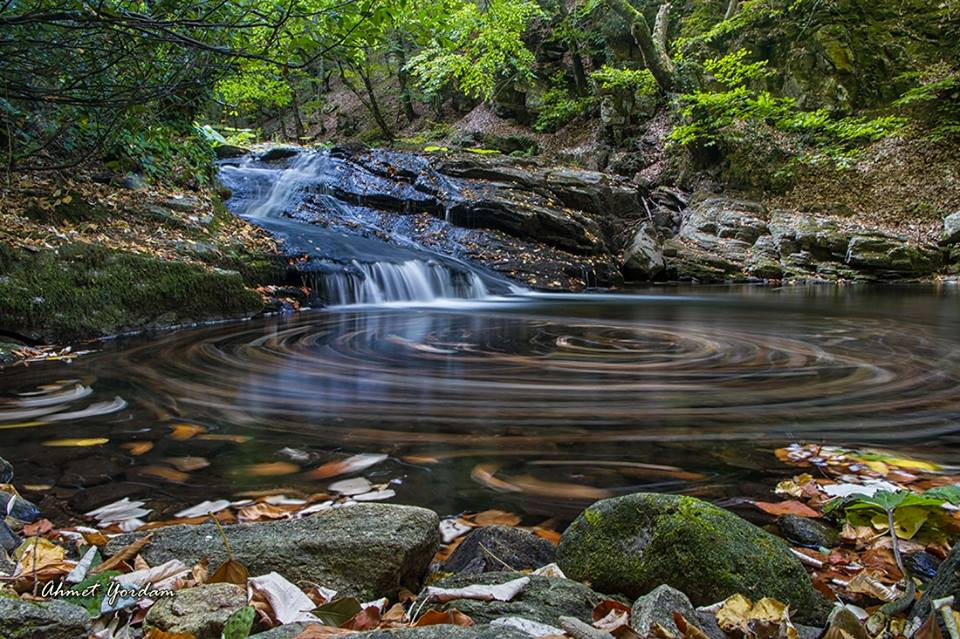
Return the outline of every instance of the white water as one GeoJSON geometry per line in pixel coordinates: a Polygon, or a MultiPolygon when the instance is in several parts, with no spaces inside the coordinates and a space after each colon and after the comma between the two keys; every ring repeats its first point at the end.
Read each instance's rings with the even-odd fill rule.
{"type": "Polygon", "coordinates": [[[489,297],[491,293],[480,274],[464,263],[419,249],[404,249],[369,238],[340,234],[286,217],[308,197],[347,216],[352,205],[333,198],[322,186],[326,172],[335,170],[335,165],[322,153],[305,152],[289,161],[284,169],[252,161],[222,168],[221,176],[238,197],[237,212],[301,247],[308,247],[310,255],[328,263],[328,268],[303,273],[304,279],[316,295],[330,306],[373,305],[397,302],[427,303],[448,300],[475,300],[489,297]]]}

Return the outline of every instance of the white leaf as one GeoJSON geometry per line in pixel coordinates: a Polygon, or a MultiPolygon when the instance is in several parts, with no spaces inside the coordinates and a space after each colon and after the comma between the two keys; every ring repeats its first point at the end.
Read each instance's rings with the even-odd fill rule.
{"type": "Polygon", "coordinates": [[[320,621],[309,612],[317,607],[303,591],[276,572],[248,579],[248,599],[258,595],[268,603],[272,610],[274,619],[280,624],[300,622],[320,621]]]}
{"type": "Polygon", "coordinates": [[[834,497],[847,497],[854,494],[859,494],[871,497],[875,495],[878,491],[896,492],[901,490],[900,487],[888,482],[880,480],[867,480],[862,484],[846,483],[821,485],[820,489],[829,496],[834,497]]]}
{"type": "Polygon", "coordinates": [[[177,518],[191,518],[214,514],[227,508],[232,504],[227,500],[222,499],[214,501],[205,501],[190,508],[181,511],[173,515],[177,518]]]}
{"type": "Polygon", "coordinates": [[[424,593],[427,600],[435,602],[444,602],[459,599],[468,599],[484,601],[511,601],[530,581],[527,576],[498,585],[473,585],[462,588],[448,588],[430,587],[426,588],[424,593]]]}
{"type": "Polygon", "coordinates": [[[64,579],[66,583],[79,583],[84,580],[88,572],[97,553],[97,548],[93,546],[88,549],[79,562],[64,579]]]}
{"type": "Polygon", "coordinates": [[[387,490],[375,491],[356,495],[352,498],[359,502],[379,501],[389,499],[395,497],[396,495],[395,491],[388,489],[387,490]]]}
{"type": "Polygon", "coordinates": [[[513,616],[509,617],[502,617],[495,619],[490,622],[490,626],[505,626],[513,628],[525,633],[532,637],[557,636],[563,636],[564,632],[562,629],[520,617],[513,616]]]}
{"type": "Polygon", "coordinates": [[[349,496],[358,495],[370,492],[372,485],[365,477],[356,478],[338,481],[333,483],[329,486],[329,490],[341,494],[349,496]]]}
{"type": "Polygon", "coordinates": [[[119,583],[125,589],[134,589],[149,585],[154,585],[170,579],[190,574],[190,568],[177,558],[162,564],[154,567],[139,570],[114,577],[115,581],[119,583]]]}
{"type": "Polygon", "coordinates": [[[566,578],[564,573],[556,563],[551,563],[534,570],[531,574],[545,577],[566,578]]]}
{"type": "Polygon", "coordinates": [[[142,517],[153,511],[141,508],[145,502],[139,501],[131,501],[128,497],[113,503],[88,512],[85,516],[95,518],[102,525],[142,517]]]}
{"type": "Polygon", "coordinates": [[[473,529],[473,526],[462,523],[459,519],[453,518],[441,520],[439,528],[443,543],[448,544],[473,529]]]}

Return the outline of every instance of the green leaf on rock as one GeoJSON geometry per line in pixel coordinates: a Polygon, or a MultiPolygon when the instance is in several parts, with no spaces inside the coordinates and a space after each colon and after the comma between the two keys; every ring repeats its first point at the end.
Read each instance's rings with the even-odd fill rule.
{"type": "Polygon", "coordinates": [[[362,607],[360,603],[357,599],[350,597],[333,600],[313,610],[313,614],[323,621],[324,624],[338,627],[347,622],[357,614],[362,611],[362,607]]]}
{"type": "Polygon", "coordinates": [[[249,636],[255,617],[255,610],[252,606],[248,606],[233,613],[226,622],[223,630],[222,639],[245,639],[249,636]]]}

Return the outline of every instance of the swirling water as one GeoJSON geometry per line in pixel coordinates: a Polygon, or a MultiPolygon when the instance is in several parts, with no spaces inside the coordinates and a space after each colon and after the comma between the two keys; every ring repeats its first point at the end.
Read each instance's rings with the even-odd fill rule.
{"type": "Polygon", "coordinates": [[[343,454],[385,452],[391,459],[368,471],[373,479],[401,479],[397,499],[447,512],[491,506],[565,518],[594,498],[639,490],[680,491],[718,499],[769,492],[772,477],[791,473],[773,459],[773,448],[796,440],[882,447],[954,463],[960,442],[960,293],[955,286],[838,287],[661,289],[631,294],[529,295],[418,306],[326,310],[120,341],[70,364],[52,363],[0,371],[0,439],[4,456],[19,467],[22,482],[50,484],[67,496],[81,483],[71,465],[109,465],[127,481],[157,485],[159,494],[181,503],[276,487],[320,492],[326,484],[299,472],[343,454]],[[187,455],[203,458],[210,463],[171,482],[143,470],[170,467],[187,455]],[[62,438],[101,438],[109,441],[93,447],[51,448],[43,444],[62,438]],[[292,458],[282,475],[258,476],[259,465],[292,458]],[[182,422],[200,426],[206,434],[183,440],[171,435],[182,422]],[[148,453],[131,456],[130,442],[154,442],[148,453]]]}

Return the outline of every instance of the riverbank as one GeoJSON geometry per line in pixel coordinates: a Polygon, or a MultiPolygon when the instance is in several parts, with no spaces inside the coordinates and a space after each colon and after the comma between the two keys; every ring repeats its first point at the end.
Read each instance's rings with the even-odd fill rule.
{"type": "MultiPolygon", "coordinates": [[[[592,503],[563,529],[521,523],[521,516],[499,510],[443,516],[424,508],[368,502],[392,499],[391,491],[364,478],[383,458],[360,455],[314,469],[331,481],[326,493],[297,499],[277,492],[241,501],[203,501],[172,520],[150,522],[150,502],[122,500],[90,511],[87,526],[55,526],[27,501],[11,501],[14,530],[0,527],[0,540],[13,554],[0,590],[0,636],[77,639],[127,623],[148,637],[240,638],[311,638],[355,634],[376,638],[658,637],[726,639],[760,633],[776,639],[795,639],[843,630],[851,637],[900,636],[935,618],[930,602],[959,593],[951,573],[960,556],[949,548],[960,526],[953,504],[958,502],[956,470],[889,453],[797,444],[776,451],[777,458],[797,474],[767,490],[768,500],[747,501],[753,523],[697,498],[653,493],[629,494],[592,503]],[[862,525],[888,507],[896,538],[883,524],[862,525]],[[882,506],[884,495],[899,495],[901,505],[882,506]],[[925,593],[914,604],[914,585],[925,593]]],[[[13,468],[0,460],[0,480],[14,481],[13,468]]]]}

